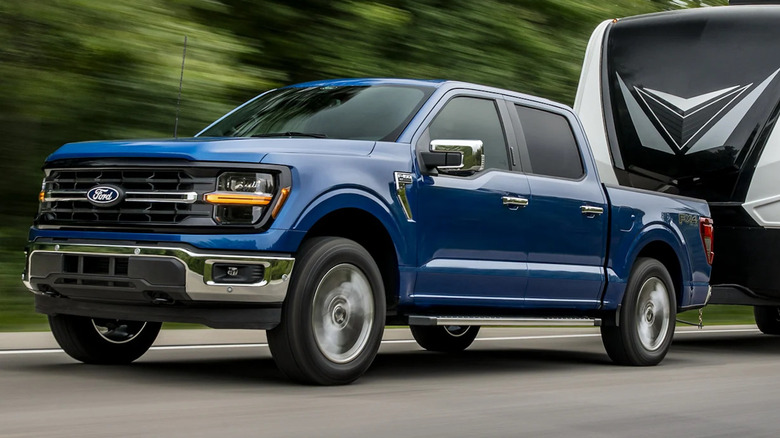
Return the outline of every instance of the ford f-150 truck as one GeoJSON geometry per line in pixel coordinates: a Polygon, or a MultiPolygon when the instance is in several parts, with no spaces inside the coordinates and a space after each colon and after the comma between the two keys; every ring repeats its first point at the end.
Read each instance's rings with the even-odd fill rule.
{"type": "Polygon", "coordinates": [[[581,125],[569,107],[505,90],[459,82],[388,79],[354,79],[305,83],[269,91],[235,109],[190,139],[81,142],[64,145],[45,160],[39,213],[30,232],[24,283],[34,293],[36,310],[47,315],[55,338],[70,356],[86,363],[129,363],[141,356],[155,340],[163,321],[194,322],[218,328],[265,328],[271,353],[282,372],[298,381],[319,384],[345,384],[362,376],[375,357],[386,324],[408,324],[416,341],[426,350],[452,352],[467,349],[483,325],[551,325],[591,323],[600,326],[606,352],[617,364],[655,365],[665,357],[671,343],[677,311],[702,307],[708,301],[713,232],[707,204],[700,200],[602,184],[581,125]]]}

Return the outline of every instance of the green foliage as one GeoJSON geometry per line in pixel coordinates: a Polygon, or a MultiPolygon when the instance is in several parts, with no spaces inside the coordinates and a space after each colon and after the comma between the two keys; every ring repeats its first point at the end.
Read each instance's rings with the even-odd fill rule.
{"type": "Polygon", "coordinates": [[[3,135],[0,170],[0,330],[40,326],[45,319],[32,313],[32,299],[19,282],[26,231],[35,212],[41,176],[39,169],[46,156],[63,143],[106,138],[171,137],[173,130],[184,34],[189,37],[179,133],[190,136],[233,106],[265,90],[283,84],[323,78],[375,76],[457,79],[508,88],[572,103],[585,46],[592,30],[601,20],[684,7],[724,4],[725,0],[703,2],[692,0],[614,0],[609,2],[564,0],[511,1],[507,0],[179,0],[174,2],[163,0],[3,0],[0,4],[0,131],[3,135]]]}

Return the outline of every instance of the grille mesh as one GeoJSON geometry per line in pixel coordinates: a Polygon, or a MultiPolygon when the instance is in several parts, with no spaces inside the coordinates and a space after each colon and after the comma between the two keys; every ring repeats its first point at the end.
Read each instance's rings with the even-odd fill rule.
{"type": "Polygon", "coordinates": [[[202,194],[215,189],[215,176],[197,176],[185,169],[54,169],[44,180],[45,191],[50,194],[42,203],[38,223],[45,224],[89,227],[94,226],[129,227],[143,225],[213,225],[211,205],[196,201],[202,194]],[[93,205],[86,199],[86,192],[93,187],[106,184],[119,187],[126,193],[125,199],[117,205],[106,207],[93,205]],[[186,201],[187,193],[196,195],[190,201],[186,201]]]}

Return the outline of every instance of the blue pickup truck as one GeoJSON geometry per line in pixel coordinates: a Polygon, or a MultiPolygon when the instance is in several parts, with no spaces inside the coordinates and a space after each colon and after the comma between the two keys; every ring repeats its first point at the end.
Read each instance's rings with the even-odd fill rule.
{"type": "Polygon", "coordinates": [[[421,348],[452,353],[468,348],[482,325],[600,325],[604,346],[611,360],[625,365],[653,365],[662,361],[671,344],[677,311],[702,307],[708,302],[713,238],[707,203],[700,200],[602,184],[579,120],[567,106],[513,92],[461,82],[388,79],[352,79],[303,83],[266,92],[232,111],[190,139],[81,142],[63,145],[46,160],[38,214],[30,232],[24,283],[34,293],[36,310],[48,315],[53,335],[69,356],[87,363],[129,363],[146,353],[164,321],[197,323],[217,328],[265,328],[271,353],[280,369],[293,380],[318,384],[346,384],[362,376],[375,357],[386,324],[408,324],[421,348]]]}

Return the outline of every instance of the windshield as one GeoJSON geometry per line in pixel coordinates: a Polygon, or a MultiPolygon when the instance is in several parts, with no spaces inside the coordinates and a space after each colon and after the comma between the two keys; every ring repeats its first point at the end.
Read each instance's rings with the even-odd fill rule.
{"type": "Polygon", "coordinates": [[[433,91],[433,87],[422,87],[391,85],[347,86],[290,87],[274,90],[258,97],[203,131],[199,136],[229,136],[242,137],[297,136],[380,141],[394,141],[433,91]]]}

